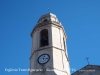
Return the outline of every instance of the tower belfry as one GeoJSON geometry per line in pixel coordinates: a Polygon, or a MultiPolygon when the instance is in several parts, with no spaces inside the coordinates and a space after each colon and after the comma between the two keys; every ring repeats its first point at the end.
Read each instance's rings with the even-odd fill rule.
{"type": "Polygon", "coordinates": [[[55,15],[51,13],[47,13],[49,14],[44,14],[46,15],[41,16],[36,25],[32,31],[31,33],[32,41],[32,47],[30,59],[30,69],[43,70],[41,71],[33,71],[28,74],[30,75],[70,75],[70,69],[69,65],[68,56],[66,45],[66,39],[67,37],[64,29],[60,22],[58,20],[56,16],[57,15],[55,15]]]}

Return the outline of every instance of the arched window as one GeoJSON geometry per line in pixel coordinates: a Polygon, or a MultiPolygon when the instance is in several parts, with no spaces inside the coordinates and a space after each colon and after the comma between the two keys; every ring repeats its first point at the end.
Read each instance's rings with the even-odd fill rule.
{"type": "Polygon", "coordinates": [[[44,18],[43,22],[47,22],[49,20],[45,19],[44,18]]]}
{"type": "Polygon", "coordinates": [[[40,47],[47,46],[48,44],[48,30],[47,29],[43,29],[40,33],[40,47]]]}

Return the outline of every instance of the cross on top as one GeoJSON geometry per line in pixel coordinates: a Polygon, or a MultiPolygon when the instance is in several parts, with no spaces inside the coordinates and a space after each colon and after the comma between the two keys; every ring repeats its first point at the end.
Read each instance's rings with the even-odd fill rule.
{"type": "Polygon", "coordinates": [[[89,66],[89,57],[86,57],[86,59],[89,66]]]}
{"type": "Polygon", "coordinates": [[[50,13],[50,9],[48,7],[48,13],[50,13]]]}

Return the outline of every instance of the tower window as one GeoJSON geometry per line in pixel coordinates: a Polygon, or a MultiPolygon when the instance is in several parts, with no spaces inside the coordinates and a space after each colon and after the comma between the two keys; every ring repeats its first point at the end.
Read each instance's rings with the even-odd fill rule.
{"type": "Polygon", "coordinates": [[[49,20],[45,19],[44,18],[43,22],[47,22],[49,20]]]}
{"type": "Polygon", "coordinates": [[[40,33],[40,47],[47,46],[48,44],[48,30],[47,29],[43,29],[40,33]]]}

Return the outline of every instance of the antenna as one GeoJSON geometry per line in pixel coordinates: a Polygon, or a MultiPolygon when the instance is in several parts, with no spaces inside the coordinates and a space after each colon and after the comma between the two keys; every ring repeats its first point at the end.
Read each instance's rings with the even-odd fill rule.
{"type": "Polygon", "coordinates": [[[86,57],[86,59],[89,66],[89,57],[86,57]]]}

